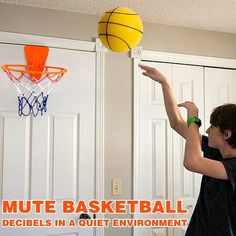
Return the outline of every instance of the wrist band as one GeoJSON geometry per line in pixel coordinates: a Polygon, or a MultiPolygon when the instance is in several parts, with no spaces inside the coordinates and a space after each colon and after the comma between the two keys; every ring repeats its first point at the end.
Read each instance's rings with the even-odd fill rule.
{"type": "Polygon", "coordinates": [[[195,123],[200,127],[202,124],[201,120],[197,117],[193,116],[195,117],[191,117],[187,119],[187,123],[188,127],[191,123],[195,123]]]}

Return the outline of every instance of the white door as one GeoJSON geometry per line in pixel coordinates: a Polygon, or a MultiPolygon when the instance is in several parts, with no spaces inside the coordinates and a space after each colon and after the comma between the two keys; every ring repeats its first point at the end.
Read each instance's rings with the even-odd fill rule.
{"type": "MultiPolygon", "coordinates": [[[[139,92],[138,115],[137,119],[138,121],[138,140],[137,147],[138,149],[137,168],[136,191],[137,196],[135,198],[148,200],[151,201],[160,200],[164,203],[165,200],[173,198],[172,183],[172,173],[171,168],[172,164],[172,133],[165,110],[161,87],[159,84],[144,76],[140,76],[140,78],[136,78],[139,85],[139,92]]],[[[152,235],[159,236],[168,236],[172,235],[171,230],[166,227],[155,228],[143,227],[134,228],[135,236],[148,236],[152,235]]],[[[167,76],[171,83],[172,78],[171,75],[171,64],[145,62],[147,65],[158,68],[161,72],[167,76]]],[[[173,218],[173,215],[163,214],[136,214],[134,218],[153,219],[160,219],[173,218]]]]}
{"type": "MultiPolygon", "coordinates": [[[[185,209],[188,208],[188,214],[184,215],[163,214],[147,215],[145,214],[135,215],[135,218],[152,218],[163,219],[172,218],[188,219],[190,218],[198,196],[200,184],[201,175],[194,174],[184,169],[183,165],[184,147],[184,139],[171,129],[165,110],[162,90],[159,84],[144,76],[138,78],[138,94],[137,141],[137,156],[135,187],[135,198],[151,200],[172,200],[174,204],[177,200],[181,200],[185,209]]],[[[163,73],[168,79],[173,88],[173,91],[178,102],[185,100],[189,100],[193,101],[199,106],[200,112],[200,116],[204,119],[203,88],[203,68],[195,66],[179,65],[167,63],[145,62],[149,66],[155,67],[163,73]]],[[[145,228],[139,227],[134,230],[136,236],[148,236],[152,235],[159,236],[183,236],[186,227],[170,228],[166,227],[154,228],[145,228]]],[[[186,117],[186,113],[183,109],[183,117],[186,117]]]]}
{"type": "MultiPolygon", "coordinates": [[[[78,221],[80,214],[60,214],[61,200],[70,199],[75,201],[82,200],[88,201],[95,198],[94,170],[95,146],[95,52],[84,52],[73,50],[50,48],[46,64],[52,66],[61,66],[67,68],[68,72],[64,76],[54,87],[48,99],[48,111],[43,116],[33,117],[19,117],[17,113],[17,97],[15,87],[1,69],[0,74],[0,187],[0,200],[7,200],[18,199],[22,200],[35,199],[52,199],[57,201],[58,213],[49,215],[31,213],[26,215],[15,214],[9,215],[1,214],[0,218],[49,218],[53,220],[57,218],[66,220],[71,219],[78,221]]],[[[1,227],[1,236],[49,236],[57,235],[78,236],[94,236],[94,228],[68,227],[1,227]]],[[[25,64],[23,45],[5,44],[0,44],[0,64],[25,64]]]]}
{"type": "Polygon", "coordinates": [[[217,106],[221,105],[225,103],[236,103],[236,95],[235,91],[236,85],[236,70],[227,69],[213,68],[205,68],[205,96],[206,112],[205,119],[206,127],[207,129],[209,125],[210,115],[213,109],[217,106]]]}

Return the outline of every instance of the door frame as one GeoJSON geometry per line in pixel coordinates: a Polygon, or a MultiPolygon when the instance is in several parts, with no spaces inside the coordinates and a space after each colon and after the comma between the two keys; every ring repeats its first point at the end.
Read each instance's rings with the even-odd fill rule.
{"type": "MultiPolygon", "coordinates": [[[[49,47],[82,51],[93,52],[96,54],[95,83],[96,83],[95,88],[95,129],[95,197],[98,201],[104,199],[104,110],[105,88],[105,54],[107,50],[102,44],[98,38],[93,42],[84,41],[67,39],[58,38],[43,36],[6,32],[0,31],[0,43],[5,44],[9,44],[28,45],[26,44],[35,45],[47,46],[49,47]]],[[[104,229],[101,227],[95,227],[95,236],[104,236],[104,229]]],[[[104,218],[103,215],[98,213],[96,218],[104,218]]]]}
{"type": "MultiPolygon", "coordinates": [[[[203,66],[227,69],[236,69],[236,59],[232,59],[212,57],[201,56],[184,54],[180,54],[164,52],[145,50],[143,50],[142,46],[138,46],[131,51],[130,57],[132,58],[133,70],[133,92],[134,90],[133,99],[133,160],[133,199],[140,199],[140,191],[139,186],[141,175],[140,177],[139,170],[140,166],[139,162],[140,158],[139,153],[139,136],[138,138],[139,130],[139,116],[138,118],[139,110],[140,99],[139,92],[140,81],[139,79],[142,75],[141,70],[137,64],[141,63],[145,64],[145,61],[160,62],[181,64],[203,66]]],[[[140,236],[138,229],[133,229],[133,236],[140,236]]],[[[171,171],[172,166],[169,166],[167,172],[171,171]]],[[[173,180],[171,180],[169,184],[173,184],[173,180]]]]}

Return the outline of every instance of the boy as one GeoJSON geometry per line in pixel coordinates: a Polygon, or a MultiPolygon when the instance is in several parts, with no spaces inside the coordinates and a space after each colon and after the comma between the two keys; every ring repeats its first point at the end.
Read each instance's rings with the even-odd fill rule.
{"type": "Polygon", "coordinates": [[[199,197],[187,230],[185,236],[236,236],[236,104],[226,104],[215,108],[212,113],[210,119],[211,126],[207,130],[208,137],[199,134],[199,128],[201,125],[201,121],[198,117],[198,109],[194,103],[187,101],[177,105],[170,86],[164,75],[161,74],[157,69],[143,65],[139,65],[142,70],[144,70],[143,75],[147,76],[161,84],[164,98],[164,102],[170,125],[173,129],[186,139],[184,162],[184,166],[190,171],[199,173],[203,175],[199,197]],[[187,109],[187,125],[180,112],[179,107],[183,107],[187,109]],[[201,149],[204,152],[202,157],[201,149]]]}

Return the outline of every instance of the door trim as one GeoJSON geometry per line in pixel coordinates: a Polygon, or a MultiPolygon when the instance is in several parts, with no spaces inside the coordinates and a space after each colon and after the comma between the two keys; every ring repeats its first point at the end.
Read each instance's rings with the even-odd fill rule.
{"type": "MultiPolygon", "coordinates": [[[[200,56],[183,54],[179,54],[164,52],[144,50],[140,45],[132,50],[130,56],[133,62],[133,92],[134,90],[133,99],[133,160],[133,199],[140,199],[139,179],[141,178],[139,172],[140,165],[139,162],[139,136],[138,138],[139,130],[139,116],[138,118],[140,101],[139,92],[140,94],[139,87],[140,86],[139,79],[142,74],[141,70],[138,66],[139,62],[145,64],[145,61],[160,62],[182,64],[200,66],[204,66],[217,68],[230,69],[236,69],[236,59],[232,59],[212,57],[200,56]]],[[[133,236],[141,236],[137,228],[133,228],[133,236]]]]}
{"type": "MultiPolygon", "coordinates": [[[[95,73],[96,77],[95,79],[96,83],[95,108],[96,109],[95,114],[96,115],[95,122],[95,135],[95,176],[95,196],[98,201],[104,199],[104,104],[105,82],[105,54],[107,51],[98,38],[95,42],[81,41],[77,40],[65,39],[51,37],[31,35],[0,31],[0,43],[7,44],[16,44],[25,45],[25,44],[46,46],[55,48],[68,49],[82,51],[94,52],[96,55],[96,64],[95,73]]],[[[104,229],[101,227],[95,227],[95,236],[104,236],[104,229]]],[[[102,219],[104,216],[98,214],[97,217],[102,219]]]]}

